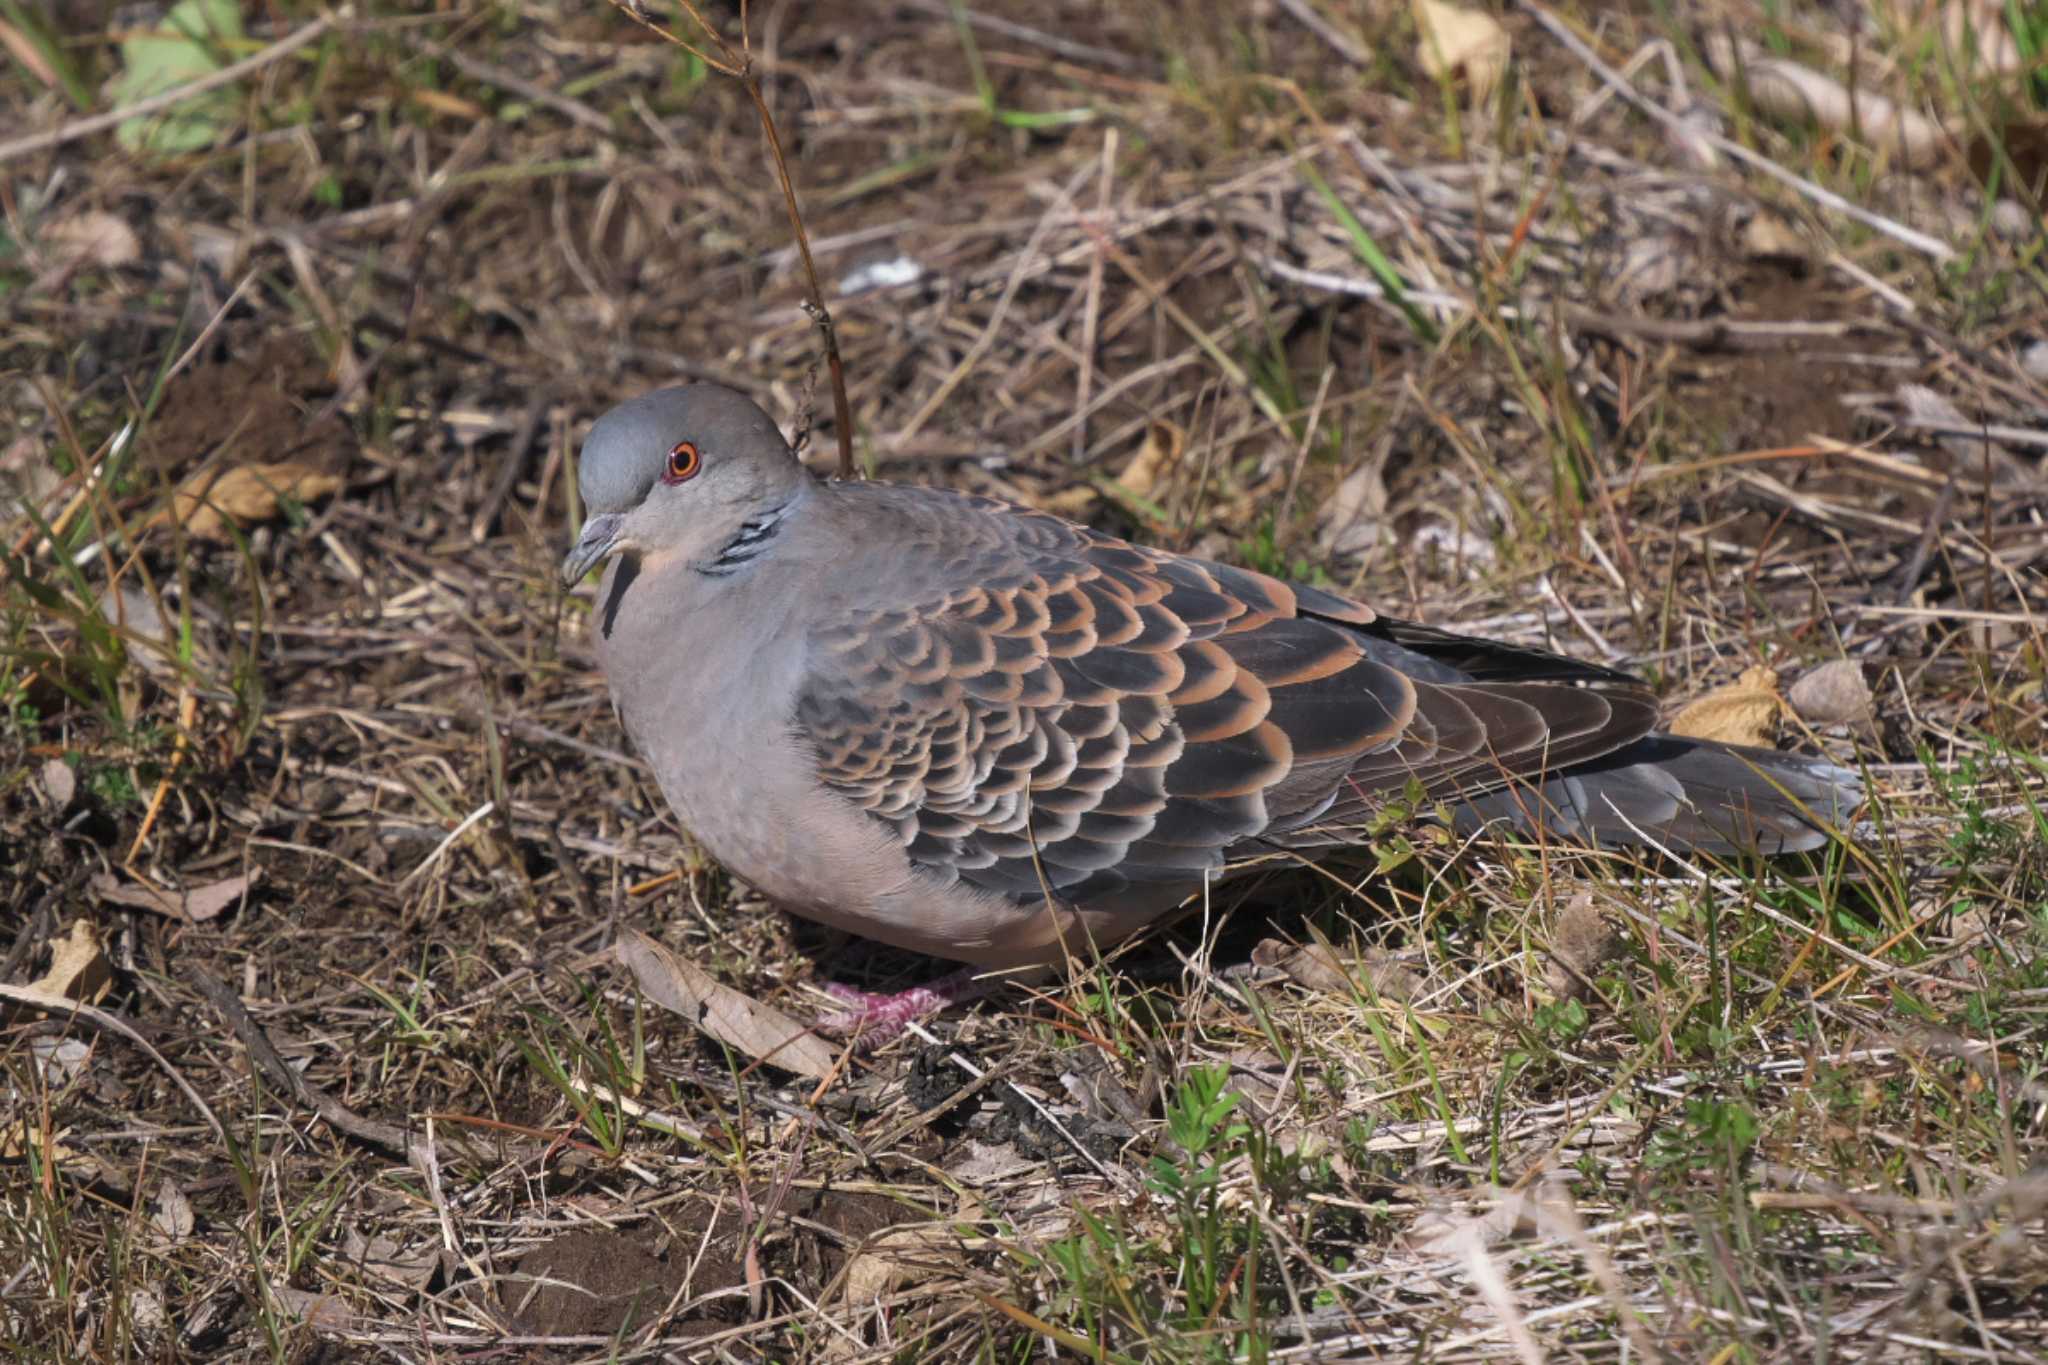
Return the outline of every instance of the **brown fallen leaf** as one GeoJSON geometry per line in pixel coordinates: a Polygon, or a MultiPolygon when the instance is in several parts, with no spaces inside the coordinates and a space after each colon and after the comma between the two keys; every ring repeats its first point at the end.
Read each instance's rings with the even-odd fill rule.
{"type": "Polygon", "coordinates": [[[943,1223],[889,1227],[869,1239],[845,1267],[844,1296],[850,1303],[867,1305],[957,1262],[960,1238],[943,1223]]]}
{"type": "Polygon", "coordinates": [[[440,1258],[430,1244],[408,1254],[392,1239],[380,1233],[367,1235],[351,1227],[343,1236],[343,1254],[354,1264],[415,1291],[423,1291],[440,1269],[440,1258]]]}
{"type": "Polygon", "coordinates": [[[68,1164],[91,1159],[88,1155],[68,1146],[64,1140],[74,1129],[67,1125],[46,1131],[32,1124],[24,1124],[18,1121],[0,1127],[0,1161],[19,1162],[32,1155],[40,1162],[68,1164]]]}
{"type": "Polygon", "coordinates": [[[110,268],[132,264],[140,258],[140,243],[135,232],[125,220],[107,211],[87,210],[44,227],[38,235],[38,244],[62,267],[80,266],[110,268]]]}
{"type": "Polygon", "coordinates": [[[163,686],[174,689],[191,679],[195,671],[204,675],[222,670],[221,660],[205,621],[187,614],[178,619],[167,621],[156,597],[125,577],[119,586],[102,589],[97,601],[99,613],[112,625],[119,629],[129,647],[128,657],[163,686]]]}
{"type": "Polygon", "coordinates": [[[180,892],[141,884],[125,885],[109,873],[95,877],[91,884],[94,894],[103,902],[154,912],[190,923],[201,923],[217,917],[229,907],[239,902],[260,874],[254,869],[250,873],[180,892]]]}
{"type": "Polygon", "coordinates": [[[344,480],[292,461],[205,469],[189,477],[174,494],[171,515],[193,536],[220,541],[228,540],[227,526],[260,522],[277,516],[282,501],[310,502],[340,490],[344,480]]]}
{"type": "Polygon", "coordinates": [[[1116,478],[1062,491],[1044,502],[1045,509],[1066,517],[1086,516],[1100,496],[1108,496],[1135,514],[1149,519],[1156,491],[1180,461],[1186,446],[1185,430],[1172,422],[1157,418],[1149,423],[1139,448],[1116,478]]]}
{"type": "Polygon", "coordinates": [[[362,1323],[345,1300],[335,1295],[302,1290],[284,1284],[272,1284],[270,1293],[277,1306],[296,1317],[317,1334],[336,1336],[347,1334],[357,1329],[362,1323]]]}
{"type": "Polygon", "coordinates": [[[1768,745],[1771,741],[1783,702],[1777,693],[1777,673],[1766,666],[1754,666],[1743,671],[1737,680],[1685,705],[1672,720],[1668,728],[1672,734],[1740,745],[1768,745]]]}
{"type": "Polygon", "coordinates": [[[50,968],[29,989],[43,994],[94,1003],[104,998],[110,988],[112,972],[97,927],[89,920],[82,917],[73,921],[65,936],[55,942],[50,968]]]}
{"type": "Polygon", "coordinates": [[[1160,418],[1149,423],[1141,447],[1115,481],[1116,490],[1137,498],[1151,498],[1163,480],[1178,464],[1185,450],[1186,438],[1184,430],[1175,423],[1160,418]]]}
{"type": "Polygon", "coordinates": [[[1397,1001],[1411,1001],[1420,993],[1421,978],[1390,955],[1368,952],[1354,962],[1346,959],[1332,948],[1321,944],[1293,945],[1269,938],[1255,945],[1250,956],[1256,966],[1277,970],[1302,987],[1330,995],[1351,995],[1359,983],[1369,985],[1373,994],[1397,1001]]]}
{"type": "Polygon", "coordinates": [[[1547,984],[1559,999],[1586,999],[1592,995],[1591,980],[1620,947],[1620,937],[1600,911],[1590,891],[1581,891],[1569,899],[1552,930],[1547,984]]]}
{"type": "Polygon", "coordinates": [[[1485,102],[1499,84],[1510,60],[1511,46],[1507,30],[1489,14],[1436,0],[1411,0],[1418,37],[1418,61],[1426,73],[1436,79],[1463,74],[1476,104],[1485,102]]]}
{"type": "Polygon", "coordinates": [[[1875,93],[1865,84],[1853,87],[1797,61],[1776,55],[1756,44],[1717,32],[1707,35],[1704,51],[1709,64],[1723,79],[1742,82],[1751,101],[1762,110],[1790,121],[1811,123],[1833,132],[1854,132],[1861,141],[1910,166],[1925,166],[1950,143],[1948,130],[1937,121],[1875,93]]]}
{"type": "Polygon", "coordinates": [[[633,975],[644,996],[688,1018],[707,1035],[784,1070],[822,1080],[834,1072],[836,1051],[829,1043],[787,1015],[719,983],[697,967],[637,930],[628,930],[615,945],[614,958],[633,975]]]}
{"type": "Polygon", "coordinates": [[[166,1178],[159,1183],[155,1210],[151,1219],[153,1227],[169,1243],[174,1244],[184,1241],[191,1236],[196,1226],[196,1214],[189,1198],[181,1188],[166,1178]]]}
{"type": "Polygon", "coordinates": [[[1745,254],[1752,259],[1802,263],[1809,259],[1811,251],[1806,241],[1789,221],[1770,210],[1760,208],[1750,219],[1741,231],[1740,244],[1745,254]]]}
{"type": "Polygon", "coordinates": [[[52,804],[60,809],[68,808],[75,794],[77,785],[75,772],[63,758],[51,758],[41,767],[40,776],[44,791],[52,804]]]}
{"type": "Polygon", "coordinates": [[[1974,419],[1943,394],[1922,384],[1901,384],[1895,393],[1906,414],[1916,424],[1931,428],[1949,428],[1936,435],[1951,475],[1962,475],[1973,483],[1989,478],[1998,484],[2019,487],[2030,486],[2036,478],[2030,467],[2002,445],[1971,433],[1982,419],[1974,419]]]}
{"type": "Polygon", "coordinates": [[[1319,529],[1316,543],[1318,552],[1326,557],[1338,557],[1360,553],[1387,538],[1388,532],[1382,520],[1387,506],[1387,492],[1383,476],[1383,461],[1369,457],[1348,473],[1318,510],[1319,529]]]}
{"type": "Polygon", "coordinates": [[[1869,720],[1872,710],[1873,698],[1860,663],[1850,659],[1836,659],[1824,663],[1806,672],[1787,690],[1786,699],[1794,713],[1811,725],[1854,724],[1869,720]]]}

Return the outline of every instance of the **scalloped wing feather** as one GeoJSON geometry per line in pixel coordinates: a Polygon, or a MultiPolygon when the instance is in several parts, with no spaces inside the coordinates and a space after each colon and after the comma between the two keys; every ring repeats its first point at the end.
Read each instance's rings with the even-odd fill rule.
{"type": "Polygon", "coordinates": [[[1375,802],[1419,782],[1428,793],[1462,797],[1573,759],[1604,753],[1650,730],[1655,705],[1619,675],[1551,655],[1527,655],[1525,682],[1513,681],[1516,651],[1382,619],[1361,603],[1251,572],[1128,544],[1034,511],[952,494],[865,484],[860,491],[902,536],[903,582],[861,585],[811,633],[810,669],[794,717],[827,786],[893,827],[915,865],[1005,894],[1083,899],[1134,881],[1194,881],[1259,842],[1326,843],[1314,830],[1367,815],[1375,802]]]}

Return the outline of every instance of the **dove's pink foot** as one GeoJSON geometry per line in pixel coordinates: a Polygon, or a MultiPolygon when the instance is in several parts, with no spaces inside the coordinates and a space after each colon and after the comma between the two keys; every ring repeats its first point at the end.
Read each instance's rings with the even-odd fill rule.
{"type": "Polygon", "coordinates": [[[922,986],[894,993],[871,993],[838,983],[826,983],[824,990],[850,1008],[820,1017],[817,1026],[820,1031],[856,1039],[863,1050],[880,1046],[896,1037],[914,1020],[987,995],[997,982],[978,978],[972,969],[961,969],[922,986]]]}

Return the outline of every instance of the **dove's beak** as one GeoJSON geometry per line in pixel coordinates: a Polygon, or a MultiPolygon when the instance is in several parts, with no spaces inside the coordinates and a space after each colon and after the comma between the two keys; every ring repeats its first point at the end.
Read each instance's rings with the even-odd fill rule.
{"type": "Polygon", "coordinates": [[[562,567],[564,585],[573,586],[593,567],[611,555],[617,546],[624,515],[617,513],[590,515],[586,520],[577,541],[564,560],[562,567]]]}

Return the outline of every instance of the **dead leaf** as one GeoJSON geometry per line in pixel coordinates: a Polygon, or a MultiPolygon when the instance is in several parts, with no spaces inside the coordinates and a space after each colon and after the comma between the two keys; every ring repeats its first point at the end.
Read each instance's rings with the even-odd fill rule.
{"type": "Polygon", "coordinates": [[[68,1085],[83,1075],[92,1055],[90,1044],[74,1038],[41,1038],[30,1040],[30,1055],[39,1063],[44,1083],[55,1089],[68,1085]]]}
{"type": "Polygon", "coordinates": [[[1422,1256],[1458,1255],[1503,1244],[1525,1227],[1522,1195],[1500,1190],[1496,1199],[1481,1203],[1476,1213],[1451,1198],[1444,1198],[1419,1211],[1403,1239],[1407,1250],[1422,1256]]]}
{"type": "Polygon", "coordinates": [[[1987,476],[2003,485],[2027,485],[2033,481],[2027,466],[2002,445],[1974,433],[1982,420],[1972,420],[1948,398],[1921,384],[1902,384],[1896,392],[1907,415],[1916,425],[1937,431],[1937,443],[1953,463],[1951,469],[1979,482],[1987,476]]]}
{"type": "Polygon", "coordinates": [[[1014,1143],[987,1144],[970,1137],[945,1169],[947,1175],[962,1188],[969,1189],[1014,1182],[1027,1173],[1039,1169],[1041,1163],[1019,1151],[1014,1143]]]}
{"type": "Polygon", "coordinates": [[[284,499],[307,503],[340,490],[344,480],[292,461],[200,470],[186,480],[174,494],[171,514],[191,535],[226,542],[228,524],[241,525],[275,518],[284,499]]]}
{"type": "Polygon", "coordinates": [[[1100,497],[1107,495],[1137,515],[1149,517],[1156,490],[1179,463],[1186,446],[1185,430],[1170,421],[1157,419],[1149,423],[1139,448],[1115,479],[1065,490],[1044,501],[1046,509],[1063,516],[1084,517],[1100,497]]]}
{"type": "Polygon", "coordinates": [[[959,1239],[944,1225],[913,1225],[885,1229],[867,1243],[846,1266],[844,1294],[854,1304],[868,1304],[934,1272],[933,1258],[957,1253],[959,1239]]]}
{"type": "Polygon", "coordinates": [[[132,1288],[127,1291],[126,1304],[127,1312],[139,1335],[147,1337],[162,1331],[168,1322],[162,1299],[155,1291],[145,1288],[132,1288]]]}
{"type": "Polygon", "coordinates": [[[1717,107],[1707,100],[1695,99],[1677,112],[1677,117],[1660,125],[1665,139],[1680,160],[1697,170],[1708,171],[1716,169],[1721,163],[1721,154],[1712,140],[1723,132],[1723,121],[1717,107]]]}
{"type": "Polygon", "coordinates": [[[1672,720],[1668,728],[1672,734],[1738,745],[1769,745],[1783,704],[1777,692],[1777,673],[1766,666],[1754,666],[1743,671],[1737,680],[1685,705],[1672,720]]]}
{"type": "Polygon", "coordinates": [[[76,775],[70,765],[61,758],[53,758],[46,761],[41,768],[40,777],[45,792],[52,804],[61,809],[68,808],[76,792],[76,775]]]}
{"type": "Polygon", "coordinates": [[[1592,993],[1590,981],[1620,947],[1620,937],[1598,908],[1590,891],[1579,891],[1566,904],[1553,928],[1550,947],[1551,963],[1546,977],[1554,994],[1561,999],[1587,999],[1592,993]]]}
{"type": "Polygon", "coordinates": [[[1250,958],[1255,965],[1279,971],[1297,985],[1325,994],[1350,996],[1360,982],[1370,985],[1372,993],[1397,1001],[1411,1001],[1419,994],[1422,982],[1413,971],[1388,954],[1369,952],[1355,961],[1347,961],[1332,948],[1321,944],[1292,945],[1270,938],[1254,946],[1250,958]]]}
{"type": "Polygon", "coordinates": [[[63,1164],[92,1160],[88,1155],[70,1147],[63,1141],[73,1130],[69,1125],[46,1131],[37,1126],[14,1122],[0,1126],[0,1161],[13,1162],[22,1161],[32,1154],[40,1161],[52,1164],[63,1164]]]}
{"type": "MultiPolygon", "coordinates": [[[[1521,1310],[1492,1252],[1524,1230],[1526,1194],[1488,1188],[1473,1192],[1483,1199],[1476,1210],[1465,1200],[1443,1197],[1423,1209],[1384,1259],[1455,1298],[1463,1298],[1461,1280],[1469,1278],[1509,1332],[1521,1326],[1521,1310]]],[[[1522,1352],[1523,1360],[1543,1360],[1541,1353],[1522,1352]]]]}
{"type": "Polygon", "coordinates": [[[141,884],[124,885],[109,873],[95,877],[91,884],[94,894],[103,902],[154,912],[190,923],[202,923],[217,917],[229,907],[238,903],[257,879],[259,872],[253,868],[250,873],[180,892],[141,884]]]}
{"type": "Polygon", "coordinates": [[[2009,73],[2021,68],[2022,60],[2016,38],[2006,24],[2003,0],[1946,0],[1943,4],[1929,5],[1926,0],[1866,0],[1866,6],[1889,33],[1916,33],[1929,18],[1939,15],[1942,21],[1941,49],[1945,60],[1955,60],[1959,71],[1973,71],[1980,75],[2009,73]]]}
{"type": "Polygon", "coordinates": [[[104,998],[111,985],[112,969],[106,958],[100,934],[91,921],[82,917],[73,921],[65,937],[55,942],[50,969],[29,988],[48,995],[95,1003],[104,998]]]}
{"type": "Polygon", "coordinates": [[[648,999],[688,1018],[707,1035],[787,1071],[821,1080],[834,1073],[836,1051],[823,1039],[787,1015],[716,982],[708,974],[639,931],[629,929],[614,946],[615,960],[630,972],[648,999]]]}
{"type": "Polygon", "coordinates": [[[1185,449],[1186,439],[1184,430],[1173,422],[1158,419],[1149,423],[1141,447],[1114,482],[1117,490],[1142,500],[1151,498],[1165,475],[1177,466],[1185,449]]]}
{"type": "Polygon", "coordinates": [[[152,1224],[165,1239],[173,1244],[183,1241],[191,1235],[196,1225],[196,1216],[189,1198],[176,1184],[167,1179],[160,1182],[152,1224]]]}
{"type": "Polygon", "coordinates": [[[418,1254],[406,1254],[396,1242],[382,1234],[364,1235],[359,1229],[351,1228],[344,1235],[343,1249],[345,1256],[357,1265],[415,1291],[423,1291],[440,1268],[440,1257],[430,1244],[418,1254]]]}
{"type": "Polygon", "coordinates": [[[102,589],[97,603],[101,616],[124,632],[131,658],[162,685],[172,688],[189,679],[195,669],[202,674],[218,671],[219,661],[204,621],[186,615],[167,622],[156,598],[125,578],[117,588],[102,589]],[[192,668],[181,667],[180,657],[189,645],[192,668]]]}
{"type": "Polygon", "coordinates": [[[1644,232],[1633,236],[1623,244],[1612,278],[1614,290],[1619,298],[1635,304],[1668,294],[1698,277],[1698,253],[1691,237],[1686,233],[1670,232],[1644,232]]]}
{"type": "Polygon", "coordinates": [[[1810,725],[1854,724],[1866,721],[1871,717],[1873,698],[1860,664],[1852,659],[1835,659],[1822,664],[1806,672],[1788,690],[1786,697],[1793,712],[1810,725]]]}
{"type": "Polygon", "coordinates": [[[140,243],[133,229],[121,217],[102,211],[87,210],[46,226],[38,233],[38,242],[59,267],[89,267],[112,268],[131,264],[140,258],[140,243]]]}
{"type": "Polygon", "coordinates": [[[1326,557],[1341,557],[1359,553],[1378,543],[1387,534],[1381,519],[1388,503],[1382,461],[1367,458],[1345,476],[1319,513],[1318,550],[1326,557]]]}
{"type": "Polygon", "coordinates": [[[1775,55],[1764,48],[1717,31],[1706,36],[1705,51],[1710,66],[1725,80],[1745,82],[1751,100],[1763,110],[1787,120],[1809,122],[1829,131],[1855,134],[1871,146],[1909,166],[1927,166],[1950,146],[1950,135],[1942,124],[1863,87],[1853,91],[1838,80],[1796,61],[1775,55]]]}
{"type": "Polygon", "coordinates": [[[1411,0],[1418,33],[1418,61],[1426,73],[1437,80],[1462,72],[1476,104],[1486,101],[1498,85],[1510,59],[1511,47],[1508,32],[1487,13],[1446,3],[1442,0],[1411,0]]]}
{"type": "Polygon", "coordinates": [[[2030,378],[2038,382],[2048,383],[2048,341],[2036,341],[2022,346],[2020,353],[2020,363],[2023,370],[2030,378]]]}
{"type": "Polygon", "coordinates": [[[355,1329],[358,1320],[346,1301],[334,1295],[301,1290],[282,1284],[273,1284],[270,1288],[271,1295],[278,1306],[301,1319],[313,1332],[331,1335],[343,1335],[355,1329]]]}
{"type": "Polygon", "coordinates": [[[1810,252],[1806,241],[1791,224],[1777,214],[1765,208],[1753,214],[1742,230],[1741,245],[1743,252],[1752,259],[1803,263],[1809,259],[1810,252]]]}

